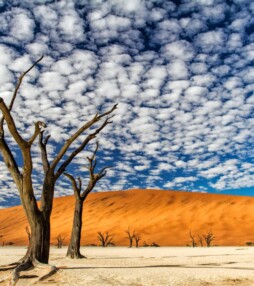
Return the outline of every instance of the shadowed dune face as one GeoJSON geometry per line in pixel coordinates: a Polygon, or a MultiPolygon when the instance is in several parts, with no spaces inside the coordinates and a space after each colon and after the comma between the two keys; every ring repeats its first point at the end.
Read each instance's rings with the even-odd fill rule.
{"type": "MultiPolygon", "coordinates": [[[[226,246],[243,245],[249,241],[254,241],[254,198],[248,197],[183,192],[175,191],[147,190],[130,190],[126,191],[95,193],[90,194],[84,204],[82,239],[82,245],[93,244],[99,244],[97,237],[97,231],[114,233],[114,242],[118,245],[128,245],[125,231],[129,228],[138,232],[141,237],[140,246],[145,241],[149,244],[155,242],[162,246],[183,246],[190,244],[189,229],[196,235],[196,242],[198,242],[197,234],[201,235],[211,230],[215,236],[213,244],[226,246]]],[[[25,229],[28,224],[21,206],[0,210],[0,244],[12,242],[16,245],[26,245],[28,241],[25,229]]],[[[56,244],[56,238],[59,233],[65,238],[64,244],[68,244],[72,225],[74,204],[74,196],[68,196],[54,199],[54,206],[51,220],[52,244],[56,244]]]]}

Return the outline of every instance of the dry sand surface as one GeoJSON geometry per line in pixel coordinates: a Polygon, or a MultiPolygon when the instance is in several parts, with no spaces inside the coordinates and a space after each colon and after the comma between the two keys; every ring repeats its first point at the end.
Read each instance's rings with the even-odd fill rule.
{"type": "MultiPolygon", "coordinates": [[[[161,286],[166,285],[179,286],[204,286],[219,285],[217,286],[238,285],[245,286],[250,285],[254,285],[254,260],[253,258],[254,248],[240,247],[218,247],[204,248],[177,247],[143,248],[111,247],[106,248],[96,247],[86,247],[82,248],[82,253],[86,255],[88,259],[74,260],[65,258],[66,248],[58,249],[54,247],[51,250],[50,263],[61,268],[58,272],[43,282],[36,283],[37,277],[27,278],[29,275],[40,274],[33,272],[23,272],[17,286],[40,285],[75,285],[102,286],[113,285],[117,286],[124,285],[136,286],[147,285],[161,286]]],[[[13,262],[25,255],[26,247],[4,247],[0,249],[0,264],[9,263],[13,262]]],[[[9,277],[10,272],[0,272],[0,286],[8,286],[8,282],[3,280],[9,277]]]]}
{"type": "MultiPolygon", "coordinates": [[[[196,193],[173,191],[145,190],[131,190],[125,191],[94,193],[89,195],[85,204],[83,218],[82,245],[98,244],[97,231],[108,231],[114,235],[114,240],[117,246],[126,246],[128,242],[125,231],[129,226],[131,230],[136,230],[141,236],[141,246],[145,240],[148,244],[155,242],[162,246],[185,246],[190,243],[189,230],[200,235],[212,230],[216,238],[214,244],[221,246],[244,246],[249,241],[254,241],[254,198],[250,197],[196,193]]],[[[4,242],[12,242],[16,245],[27,245],[27,235],[25,229],[27,222],[21,206],[0,210],[0,237],[0,246],[4,242]]],[[[59,233],[66,238],[63,243],[68,244],[73,216],[74,199],[72,196],[55,198],[52,216],[52,243],[56,245],[56,238],[59,233]]]]}

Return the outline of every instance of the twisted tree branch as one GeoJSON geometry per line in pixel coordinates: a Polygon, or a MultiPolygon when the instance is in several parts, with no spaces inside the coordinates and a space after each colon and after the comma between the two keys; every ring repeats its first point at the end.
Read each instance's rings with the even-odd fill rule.
{"type": "Polygon", "coordinates": [[[50,135],[49,135],[43,140],[44,131],[40,131],[39,136],[39,145],[41,152],[41,157],[43,165],[44,174],[46,174],[48,172],[50,165],[48,159],[47,150],[46,146],[50,137],[50,135]]]}
{"type": "MultiPolygon", "coordinates": [[[[64,172],[66,168],[76,155],[80,153],[86,146],[91,140],[95,138],[97,134],[109,124],[112,122],[108,120],[113,117],[108,117],[99,128],[98,128],[91,134],[89,134],[80,146],[74,150],[58,169],[55,176],[56,178],[56,179],[64,172]]],[[[51,168],[53,168],[53,164],[54,165],[52,162],[51,168]]],[[[111,109],[112,111],[115,109],[111,109]]]]}
{"type": "Polygon", "coordinates": [[[63,174],[71,181],[74,192],[74,194],[77,198],[78,199],[80,198],[80,194],[81,188],[78,188],[82,185],[80,184],[81,182],[79,178],[79,185],[77,185],[77,183],[73,176],[70,174],[66,172],[63,174]]]}
{"type": "MultiPolygon", "coordinates": [[[[110,114],[117,108],[117,104],[115,104],[110,110],[98,116],[98,114],[97,114],[89,121],[84,125],[77,130],[65,143],[61,149],[58,154],[53,161],[51,165],[51,167],[53,170],[55,169],[57,165],[66,153],[72,143],[82,134],[88,129],[101,119],[106,116],[110,114]]],[[[91,135],[99,133],[107,124],[112,123],[108,121],[113,117],[108,117],[105,121],[101,128],[97,129],[99,131],[92,134],[91,135]]],[[[61,172],[65,171],[61,169],[61,172]]],[[[70,161],[75,157],[76,156],[74,156],[70,161]]],[[[88,143],[90,141],[89,139],[88,143]]],[[[83,149],[85,147],[84,145],[83,149]]]]}
{"type": "MultiPolygon", "coordinates": [[[[41,61],[43,59],[44,55],[42,55],[31,67],[21,74],[21,75],[18,80],[18,82],[13,93],[11,102],[10,103],[9,107],[9,111],[11,111],[19,89],[23,80],[23,79],[26,75],[27,74],[33,69],[35,65],[41,61]]],[[[3,132],[3,128],[4,120],[5,120],[4,116],[3,116],[0,121],[0,132],[3,132]]]]}

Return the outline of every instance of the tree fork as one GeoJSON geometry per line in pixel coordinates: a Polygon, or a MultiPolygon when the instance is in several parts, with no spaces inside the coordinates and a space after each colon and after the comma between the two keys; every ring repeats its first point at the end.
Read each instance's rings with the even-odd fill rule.
{"type": "Polygon", "coordinates": [[[80,246],[81,236],[82,224],[83,204],[87,196],[93,189],[98,181],[106,175],[106,169],[109,167],[105,167],[97,174],[94,173],[96,165],[96,154],[98,150],[99,146],[99,142],[96,142],[96,147],[91,157],[87,157],[88,163],[89,163],[87,168],[89,172],[89,181],[87,186],[81,194],[82,184],[80,177],[78,180],[78,184],[72,175],[68,173],[63,174],[71,181],[74,193],[75,201],[75,206],[73,218],[73,222],[71,235],[71,239],[69,244],[67,253],[67,257],[74,258],[86,258],[80,252],[80,246]]]}

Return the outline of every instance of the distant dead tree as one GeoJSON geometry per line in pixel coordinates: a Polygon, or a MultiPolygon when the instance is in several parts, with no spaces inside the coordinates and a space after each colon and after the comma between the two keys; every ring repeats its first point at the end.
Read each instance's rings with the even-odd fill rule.
{"type": "Polygon", "coordinates": [[[195,238],[195,234],[192,234],[191,229],[189,232],[189,235],[191,239],[192,247],[195,247],[196,245],[195,238]]]}
{"type": "Polygon", "coordinates": [[[141,239],[140,235],[138,233],[134,233],[134,238],[136,246],[137,249],[139,246],[139,242],[141,239]]]}
{"type": "Polygon", "coordinates": [[[202,236],[198,235],[199,242],[201,247],[203,247],[203,241],[202,236]]]}
{"type": "Polygon", "coordinates": [[[127,233],[127,237],[126,237],[129,241],[129,247],[132,248],[133,240],[135,236],[135,231],[132,232],[132,234],[129,228],[127,229],[129,230],[124,231],[127,233]]]}
{"type": "Polygon", "coordinates": [[[104,234],[101,232],[96,233],[99,235],[97,237],[98,239],[101,243],[102,248],[103,247],[107,247],[109,245],[114,245],[113,239],[113,235],[111,235],[107,232],[104,234]]]}
{"type": "Polygon", "coordinates": [[[25,229],[28,237],[28,240],[30,244],[31,237],[31,233],[28,226],[27,225],[25,229]]]}
{"type": "Polygon", "coordinates": [[[84,202],[88,195],[93,189],[98,181],[106,175],[106,169],[110,167],[104,167],[99,173],[95,173],[96,163],[97,163],[96,159],[96,155],[98,150],[99,144],[100,143],[96,142],[96,147],[91,157],[87,157],[88,163],[89,163],[87,168],[89,172],[89,181],[86,187],[82,192],[82,182],[80,178],[78,178],[78,183],[71,174],[65,172],[64,175],[71,181],[74,193],[75,200],[75,204],[72,229],[71,238],[67,252],[67,256],[71,258],[86,258],[80,252],[80,246],[82,226],[82,220],[83,206],[84,202]]]}
{"type": "Polygon", "coordinates": [[[143,245],[143,247],[149,247],[149,246],[144,240],[143,245]]]}
{"type": "Polygon", "coordinates": [[[253,246],[254,244],[253,242],[246,242],[246,245],[249,246],[253,246]]]}
{"type": "MultiPolygon", "coordinates": [[[[14,284],[18,281],[20,272],[38,266],[42,267],[41,263],[48,265],[50,244],[50,219],[52,211],[55,185],[57,181],[65,171],[68,166],[73,160],[110,122],[112,112],[117,108],[117,104],[107,111],[101,114],[97,113],[88,121],[78,128],[76,132],[70,134],[60,147],[55,154],[51,154],[52,161],[50,163],[47,151],[47,146],[50,136],[49,135],[44,138],[44,131],[46,124],[41,121],[37,121],[34,125],[34,131],[30,138],[26,138],[28,126],[27,125],[23,136],[18,129],[20,122],[16,122],[15,117],[12,116],[12,109],[23,79],[42,59],[43,56],[28,69],[20,75],[9,105],[6,104],[3,98],[0,98],[0,109],[3,116],[0,120],[0,150],[5,164],[11,175],[20,195],[21,202],[28,220],[31,232],[31,239],[25,256],[16,263],[13,263],[12,268],[15,268],[12,274],[11,283],[14,284]],[[38,137],[44,171],[41,196],[41,202],[39,206],[34,193],[34,186],[32,176],[34,170],[33,163],[32,147],[38,137]],[[22,167],[17,161],[13,151],[10,145],[10,139],[6,140],[6,130],[16,142],[18,148],[17,152],[21,154],[22,158],[22,167]],[[80,140],[81,136],[86,134],[84,139],[80,140]],[[7,129],[3,128],[6,123],[7,129]]],[[[47,265],[43,266],[49,270],[48,275],[56,272],[58,268],[47,265]]],[[[24,118],[25,122],[28,119],[24,118]]]]}
{"type": "Polygon", "coordinates": [[[203,236],[205,241],[207,245],[207,247],[210,247],[211,246],[211,242],[215,239],[214,234],[213,235],[212,231],[208,231],[206,235],[205,233],[203,236]]]}
{"type": "Polygon", "coordinates": [[[154,247],[160,247],[160,245],[154,242],[149,246],[154,247]]]}
{"type": "Polygon", "coordinates": [[[66,238],[64,237],[62,237],[60,233],[57,237],[57,248],[62,248],[64,239],[66,238]]]}
{"type": "Polygon", "coordinates": [[[11,246],[15,244],[14,242],[6,242],[5,245],[7,246],[11,246]]]}

